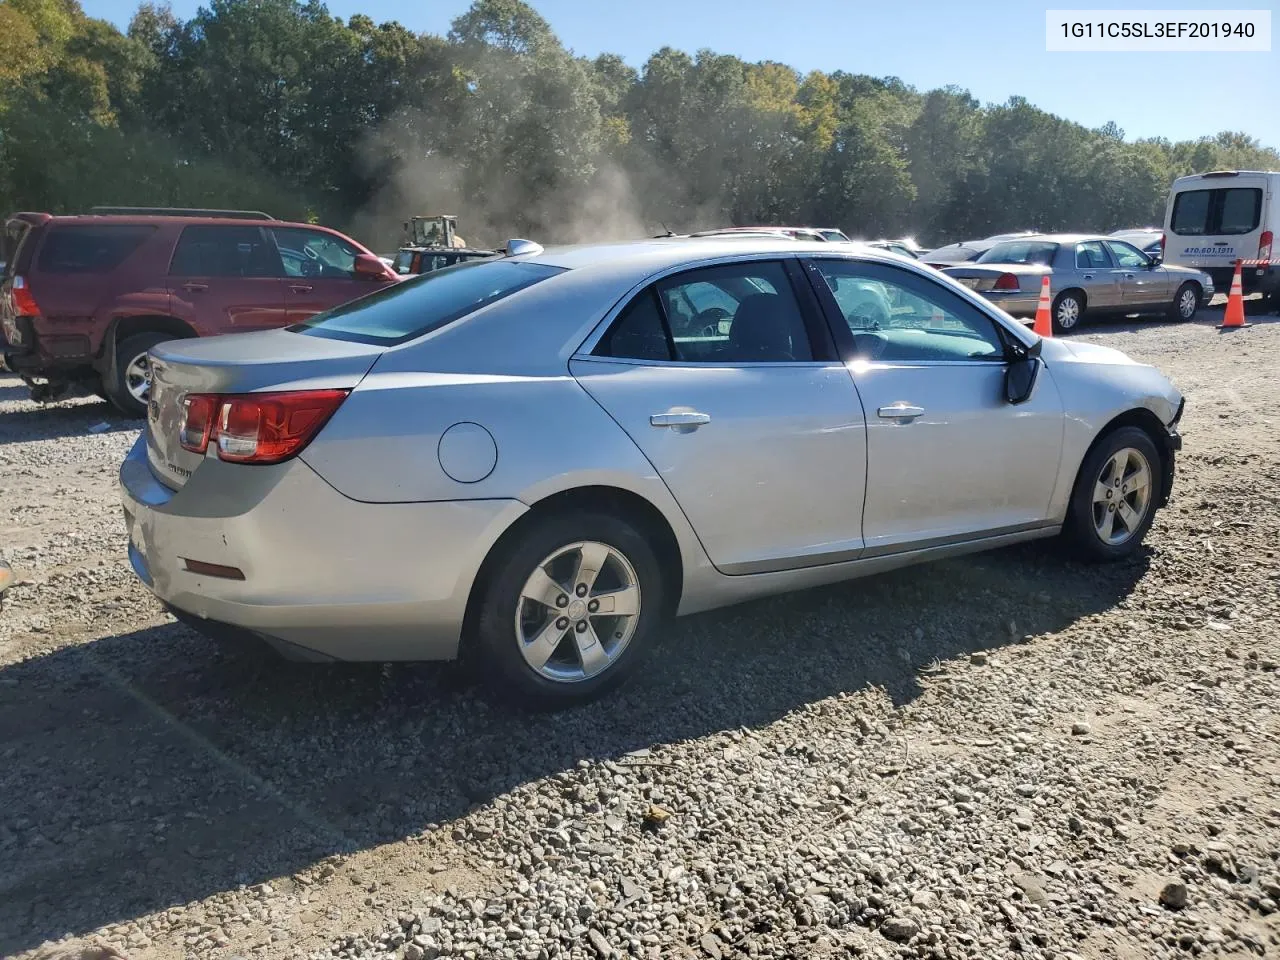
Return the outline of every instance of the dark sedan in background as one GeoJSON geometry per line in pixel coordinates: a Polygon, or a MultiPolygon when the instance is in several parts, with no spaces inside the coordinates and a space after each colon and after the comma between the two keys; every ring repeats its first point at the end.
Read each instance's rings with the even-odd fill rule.
{"type": "Polygon", "coordinates": [[[1017,317],[1030,317],[1035,315],[1044,276],[1049,276],[1052,294],[1052,321],[1055,334],[1073,330],[1088,314],[1165,312],[1174,319],[1191,320],[1199,306],[1215,293],[1211,277],[1201,270],[1165,265],[1128,243],[1112,237],[1084,234],[1047,234],[1024,237],[995,244],[973,262],[944,268],[944,272],[1017,317]]]}

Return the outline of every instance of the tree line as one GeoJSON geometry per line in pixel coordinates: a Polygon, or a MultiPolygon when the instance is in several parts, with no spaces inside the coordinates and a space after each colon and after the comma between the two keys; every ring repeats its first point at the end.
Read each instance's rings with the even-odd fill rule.
{"type": "Polygon", "coordinates": [[[779,62],[752,63],[704,49],[691,54],[664,46],[638,70],[611,53],[584,59],[565,49],[541,15],[521,0],[478,0],[440,37],[358,15],[342,21],[317,0],[215,0],[184,22],[165,7],[142,3],[125,32],[84,13],[77,0],[0,0],[0,210],[80,211],[96,204],[251,208],[337,226],[380,248],[393,244],[409,214],[455,213],[466,239],[490,244],[514,235],[554,242],[617,238],[730,224],[782,222],[838,227],[859,238],[912,234],[936,244],[1014,229],[1110,229],[1160,223],[1168,186],[1177,175],[1223,168],[1280,169],[1280,154],[1239,131],[1188,141],[1128,140],[1113,123],[1094,130],[1036,108],[1021,97],[986,106],[957,86],[922,92],[901,81],[845,71],[801,73],[779,62]]]}

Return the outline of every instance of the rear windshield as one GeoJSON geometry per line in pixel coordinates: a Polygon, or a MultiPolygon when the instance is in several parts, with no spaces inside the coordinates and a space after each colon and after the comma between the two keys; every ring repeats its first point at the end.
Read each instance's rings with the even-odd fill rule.
{"type": "Polygon", "coordinates": [[[401,281],[371,295],[316,315],[305,322],[287,328],[295,332],[341,340],[381,345],[394,345],[430,332],[561,272],[563,268],[532,262],[501,260],[458,264],[401,281]]]}
{"type": "Polygon", "coordinates": [[[1058,248],[1058,244],[1042,241],[1011,241],[997,244],[977,258],[977,263],[1028,264],[1050,265],[1058,248]]]}
{"type": "Polygon", "coordinates": [[[1258,227],[1261,212],[1262,190],[1258,188],[1221,188],[1209,190],[1192,190],[1176,194],[1171,220],[1171,230],[1181,236],[1226,235],[1248,234],[1258,227]]]}
{"type": "Polygon", "coordinates": [[[977,249],[957,245],[937,249],[926,255],[930,261],[940,263],[961,263],[973,260],[980,254],[977,249]]]}
{"type": "Polygon", "coordinates": [[[102,273],[115,269],[155,231],[152,225],[97,225],[57,226],[48,229],[37,259],[37,271],[45,273],[63,274],[102,273]]]}

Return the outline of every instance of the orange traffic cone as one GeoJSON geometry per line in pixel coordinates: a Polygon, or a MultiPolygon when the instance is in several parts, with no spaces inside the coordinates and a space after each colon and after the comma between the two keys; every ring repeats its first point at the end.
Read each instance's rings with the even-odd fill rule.
{"type": "Polygon", "coordinates": [[[1043,337],[1052,337],[1050,280],[1047,275],[1042,278],[1042,284],[1040,296],[1035,316],[1033,329],[1036,334],[1043,337]]]}
{"type": "Polygon", "coordinates": [[[1242,279],[1242,261],[1238,258],[1235,263],[1235,269],[1222,324],[1217,328],[1221,330],[1242,328],[1252,325],[1245,321],[1243,302],[1242,279]]]}

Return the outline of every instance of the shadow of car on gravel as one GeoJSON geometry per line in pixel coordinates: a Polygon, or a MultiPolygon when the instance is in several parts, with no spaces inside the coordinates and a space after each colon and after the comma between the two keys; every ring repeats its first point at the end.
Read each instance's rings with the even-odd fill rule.
{"type": "Polygon", "coordinates": [[[675,622],[633,683],[595,703],[563,713],[528,714],[479,697],[450,665],[304,665],[282,662],[264,651],[221,647],[175,624],[111,636],[0,669],[0,887],[0,953],[8,955],[69,931],[75,933],[298,871],[330,854],[365,849],[421,833],[428,824],[442,825],[519,784],[636,750],[738,728],[760,728],[819,699],[878,686],[898,706],[921,695],[920,666],[956,657],[966,670],[970,652],[1012,645],[1114,606],[1128,594],[1147,568],[1147,554],[1107,568],[1076,565],[1034,544],[756,602],[675,622]]]}

